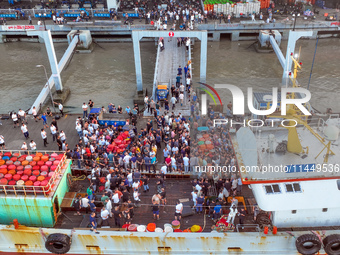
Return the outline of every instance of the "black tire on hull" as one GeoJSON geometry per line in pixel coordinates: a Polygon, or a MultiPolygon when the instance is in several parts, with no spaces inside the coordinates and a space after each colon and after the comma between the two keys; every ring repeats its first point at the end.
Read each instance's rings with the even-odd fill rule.
{"type": "Polygon", "coordinates": [[[332,234],[323,239],[324,248],[325,252],[329,255],[340,255],[340,235],[338,234],[332,234]]]}
{"type": "Polygon", "coordinates": [[[295,244],[298,251],[299,252],[304,255],[312,255],[317,253],[321,248],[321,242],[317,236],[313,234],[305,234],[298,237],[295,244]]]}
{"type": "Polygon", "coordinates": [[[71,241],[70,237],[64,234],[60,234],[56,233],[57,234],[53,234],[49,235],[45,243],[45,248],[50,252],[56,254],[66,254],[70,249],[71,245],[71,241]]]}

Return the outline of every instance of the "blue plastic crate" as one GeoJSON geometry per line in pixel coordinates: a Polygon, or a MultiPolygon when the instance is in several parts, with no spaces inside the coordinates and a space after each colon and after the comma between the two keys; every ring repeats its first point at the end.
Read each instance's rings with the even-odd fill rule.
{"type": "Polygon", "coordinates": [[[3,18],[16,18],[16,14],[0,14],[0,17],[3,18]]]}

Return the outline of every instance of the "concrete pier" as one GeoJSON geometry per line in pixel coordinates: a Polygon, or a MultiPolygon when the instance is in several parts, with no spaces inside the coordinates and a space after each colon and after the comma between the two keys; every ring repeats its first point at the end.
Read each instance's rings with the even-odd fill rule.
{"type": "MultiPolygon", "coordinates": [[[[90,22],[73,22],[63,25],[55,25],[51,22],[47,21],[46,29],[51,31],[52,39],[55,34],[57,40],[61,40],[61,35],[64,35],[66,39],[68,33],[74,30],[89,30],[92,36],[96,36],[96,41],[132,41],[132,33],[135,31],[151,31],[155,30],[155,26],[139,23],[129,25],[125,25],[112,21],[95,20],[90,22]],[[107,38],[104,36],[110,36],[107,38]]],[[[289,32],[295,26],[292,20],[286,21],[282,20],[278,20],[274,23],[266,23],[259,21],[253,22],[249,21],[231,21],[234,23],[218,23],[210,20],[208,24],[199,24],[195,27],[195,31],[207,31],[209,41],[219,41],[223,35],[228,34],[232,41],[247,40],[254,40],[260,30],[277,30],[283,35],[283,40],[287,40],[289,32]]],[[[321,20],[320,16],[318,20],[306,21],[299,20],[295,27],[297,31],[306,30],[312,30],[314,34],[312,38],[321,37],[340,37],[340,21],[329,21],[321,20]]],[[[44,26],[32,25],[29,26],[23,25],[25,21],[11,21],[14,25],[0,26],[0,35],[15,35],[19,37],[27,36],[26,31],[31,30],[44,30],[44,26]]],[[[5,41],[3,36],[0,36],[0,43],[5,41]]]]}
{"type": "MultiPolygon", "coordinates": [[[[45,85],[30,109],[29,111],[30,115],[34,106],[35,106],[38,112],[40,108],[45,101],[48,96],[50,91],[56,83],[55,83],[58,78],[61,80],[60,75],[60,73],[64,68],[77,44],[79,39],[78,36],[75,36],[72,41],[59,63],[56,70],[58,71],[59,75],[55,75],[53,72],[53,67],[51,66],[52,71],[52,75],[48,80],[48,81],[45,85]]],[[[49,45],[53,48],[53,52],[54,52],[53,43],[49,45]]],[[[59,87],[59,93],[61,92],[60,88],[62,88],[63,87],[59,87]]],[[[56,86],[56,90],[58,91],[58,89],[56,86]]],[[[52,53],[49,54],[53,55],[52,53]]]]}

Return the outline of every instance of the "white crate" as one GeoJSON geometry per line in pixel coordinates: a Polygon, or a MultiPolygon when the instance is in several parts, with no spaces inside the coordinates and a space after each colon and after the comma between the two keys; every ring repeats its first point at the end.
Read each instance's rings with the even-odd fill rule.
{"type": "Polygon", "coordinates": [[[226,14],[227,12],[227,8],[226,4],[223,4],[222,6],[222,10],[223,14],[226,14]]]}

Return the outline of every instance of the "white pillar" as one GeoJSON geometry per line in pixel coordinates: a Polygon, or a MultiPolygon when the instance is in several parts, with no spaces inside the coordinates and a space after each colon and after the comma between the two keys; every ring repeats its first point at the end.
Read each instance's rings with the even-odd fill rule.
{"type": "Polygon", "coordinates": [[[200,82],[205,83],[206,83],[206,78],[207,60],[207,31],[203,31],[205,32],[201,32],[201,48],[200,65],[200,82]]]}
{"type": "Polygon", "coordinates": [[[132,35],[134,54],[135,67],[136,75],[137,91],[143,91],[142,72],[141,60],[140,51],[140,44],[139,31],[132,31],[132,35]]]}

